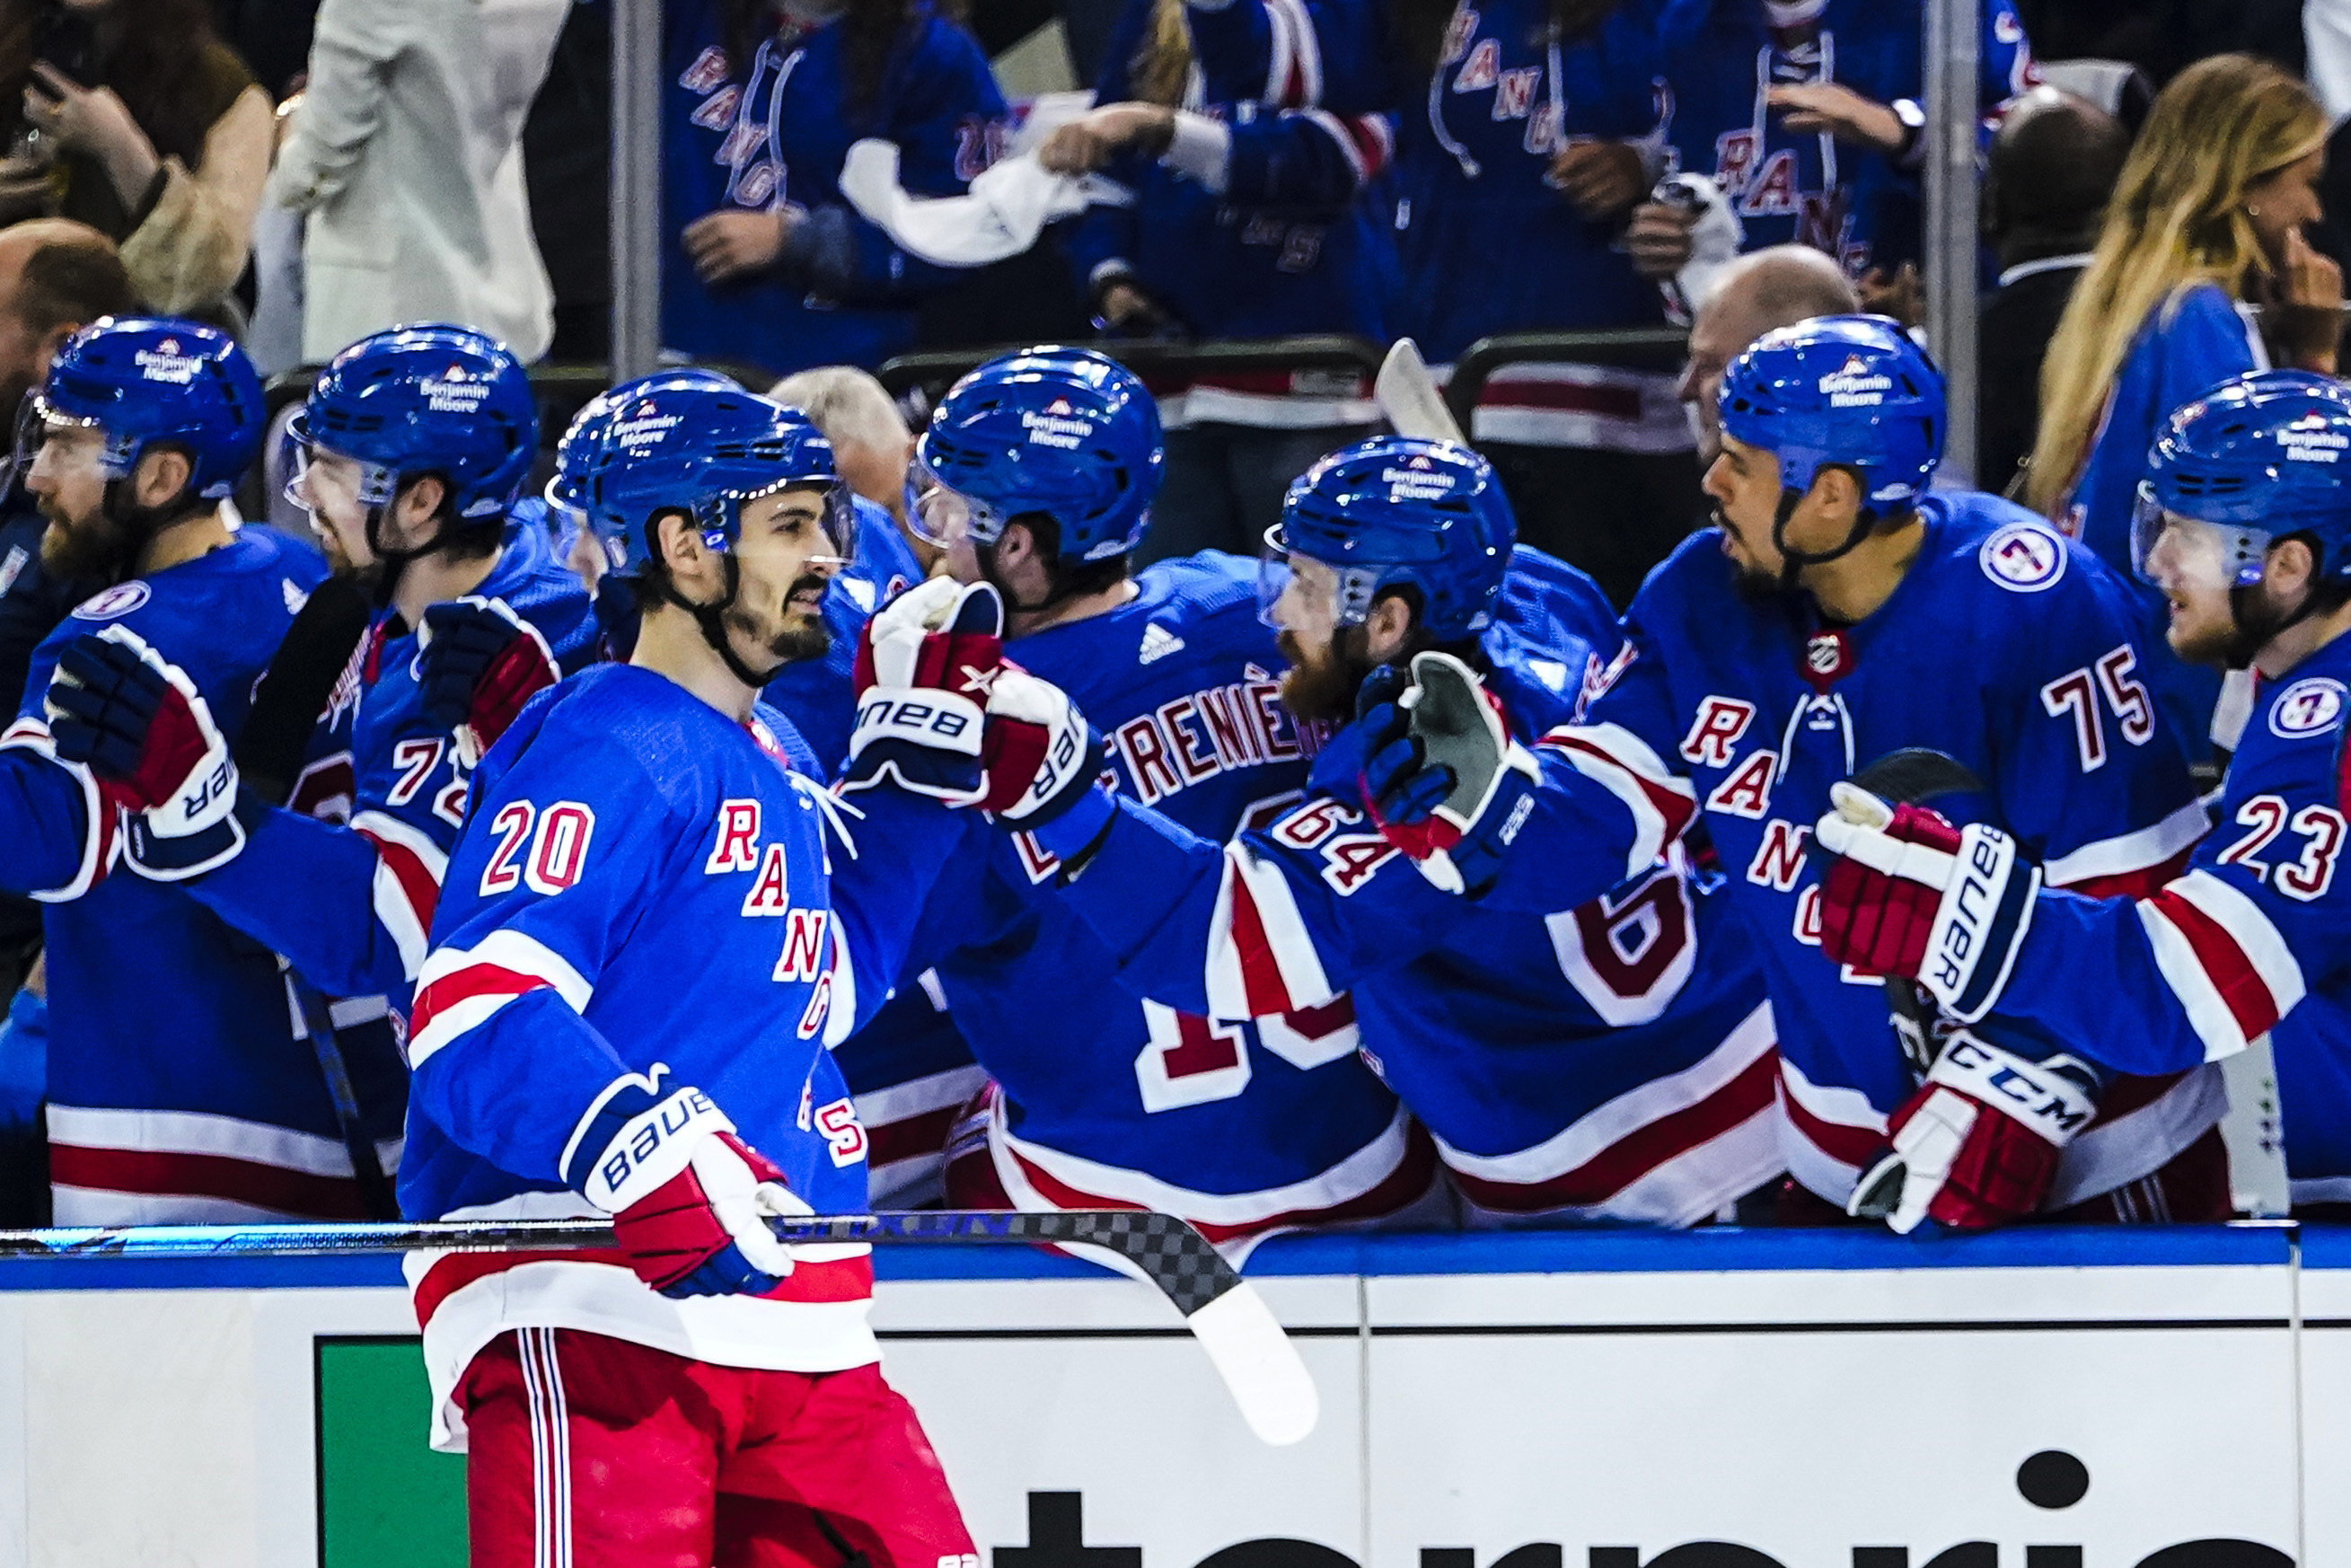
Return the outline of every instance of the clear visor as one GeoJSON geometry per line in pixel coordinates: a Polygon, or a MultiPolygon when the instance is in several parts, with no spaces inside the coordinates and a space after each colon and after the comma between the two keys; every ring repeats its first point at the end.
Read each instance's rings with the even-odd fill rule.
{"type": "Polygon", "coordinates": [[[2267,531],[2237,524],[2207,522],[2167,511],[2158,503],[2152,485],[2142,481],[2137,491],[2132,523],[2132,559],[2137,576],[2164,590],[2228,590],[2261,582],[2272,536],[2267,531]]]}
{"type": "Polygon", "coordinates": [[[905,482],[905,508],[909,526],[918,538],[938,549],[949,549],[967,538],[981,544],[992,543],[1002,535],[1003,518],[991,508],[946,486],[917,455],[909,464],[905,482]]]}
{"type": "MultiPolygon", "coordinates": [[[[29,391],[19,403],[3,487],[15,487],[29,475],[35,463],[51,435],[61,431],[99,428],[98,422],[62,414],[49,406],[38,390],[29,391]]],[[[103,444],[93,444],[89,452],[101,477],[112,480],[125,476],[109,465],[103,444]]]]}
{"type": "Polygon", "coordinates": [[[579,479],[567,476],[559,470],[548,482],[543,493],[551,518],[558,526],[581,529],[588,527],[588,519],[582,494],[583,486],[579,479]]]}
{"type": "MultiPolygon", "coordinates": [[[[752,501],[787,490],[820,488],[823,502],[823,531],[836,552],[831,556],[810,556],[810,562],[829,561],[838,570],[844,570],[854,561],[859,526],[853,497],[846,484],[837,481],[817,484],[806,479],[789,479],[749,491],[723,493],[726,500],[732,504],[729,514],[738,526],[743,507],[752,501]]],[[[712,526],[717,519],[703,517],[705,547],[720,551],[729,548],[726,528],[712,526]]],[[[554,483],[548,488],[550,504],[557,500],[554,483]]]]}
{"type": "Polygon", "coordinates": [[[1378,568],[1339,568],[1310,556],[1291,554],[1281,525],[1267,528],[1261,543],[1257,593],[1259,620],[1275,631],[1312,632],[1325,626],[1332,630],[1363,623],[1368,614],[1379,573],[1378,568]]]}

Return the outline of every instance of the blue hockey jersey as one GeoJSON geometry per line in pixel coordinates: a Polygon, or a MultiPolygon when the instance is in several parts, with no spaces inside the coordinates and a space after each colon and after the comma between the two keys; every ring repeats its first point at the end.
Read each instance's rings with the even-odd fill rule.
{"type": "MultiPolygon", "coordinates": [[[[2152,702],[2128,594],[2095,558],[2021,508],[1989,496],[1954,491],[1925,498],[1922,549],[1890,599],[1862,622],[1841,628],[1822,623],[1809,596],[1743,594],[1715,529],[1694,535],[1646,583],[1627,617],[1628,644],[1614,664],[1593,674],[1581,723],[1552,731],[1538,749],[1547,784],[1488,903],[1549,909],[1568,886],[1595,892],[1651,863],[1662,843],[1701,817],[1763,966],[1779,1030],[1791,1172],[1816,1194],[1840,1203],[1915,1082],[1890,1027],[1878,977],[1843,971],[1819,954],[1817,874],[1805,848],[1833,784],[1900,747],[1927,747],[1950,754],[1985,781],[1989,793],[1936,800],[1955,821],[1994,820],[2016,836],[2055,886],[2137,892],[2168,875],[2206,827],[2179,746],[2152,702]]],[[[2108,1094],[2108,1120],[2070,1146],[2054,1207],[2149,1174],[2218,1119],[2221,1096],[2211,1073],[2198,1073],[2154,1096],[2135,1089],[2108,1094]]]]}
{"type": "MultiPolygon", "coordinates": [[[[1586,905],[1524,914],[1437,894],[1361,812],[1362,731],[1351,725],[1317,756],[1304,802],[1224,843],[1130,805],[1095,860],[1062,894],[1108,945],[1128,986],[1168,1004],[1223,1017],[1312,1009],[1346,988],[1353,999],[1366,1056],[1430,1131],[1475,1219],[1532,1215],[1686,1225],[1709,1217],[1781,1170],[1771,1015],[1750,945],[1722,894],[1703,894],[1678,846],[1586,905]]],[[[1481,641],[1513,729],[1538,733],[1568,719],[1587,674],[1613,663],[1620,638],[1608,603],[1588,578],[1521,547],[1499,622],[1481,641]]]]}
{"type": "Polygon", "coordinates": [[[1995,1018],[2021,1019],[2111,1065],[2134,1072],[2166,1072],[2233,1053],[2270,1031],[2284,1124],[2285,1157],[2296,1203],[2351,1201],[2351,886],[2335,887],[2337,864],[2350,841],[2344,719],[2351,698],[2351,639],[2338,638],[2276,681],[2266,683],[2228,771],[2213,832],[2199,845],[2185,874],[2136,901],[2045,893],[2037,902],[2010,982],[1995,1004],[1995,1018]]]}
{"type": "MultiPolygon", "coordinates": [[[[1666,67],[1677,106],[1672,138],[1683,168],[1712,176],[1727,195],[1744,229],[1744,250],[1787,243],[1805,244],[1836,257],[1856,277],[1874,266],[1917,259],[1919,183],[1915,171],[1896,168],[1885,154],[1820,133],[1792,133],[1766,100],[1771,88],[1835,81],[1879,103],[1923,99],[1923,6],[1869,0],[1830,0],[1813,39],[1791,47],[1768,26],[1762,0],[1669,0],[1662,23],[1666,67]]],[[[2023,28],[2011,0],[1991,0],[1982,10],[1978,106],[1990,118],[2038,78],[2023,28]]]]}
{"type": "Polygon", "coordinates": [[[911,256],[849,207],[837,184],[849,147],[861,137],[882,136],[899,145],[904,188],[922,196],[959,195],[993,158],[1006,109],[985,57],[971,36],[925,4],[913,7],[906,30],[894,44],[872,104],[847,104],[842,28],[836,21],[792,37],[781,32],[758,39],[747,61],[723,32],[729,7],[710,0],[665,6],[664,345],[695,359],[756,365],[778,374],[825,363],[874,366],[914,345],[916,297],[959,276],[911,256]],[[763,273],[712,287],[699,280],[679,238],[686,225],[714,211],[802,210],[805,214],[781,264],[763,273]]]}
{"type": "Polygon", "coordinates": [[[2270,367],[2262,340],[2244,308],[2219,286],[2204,281],[2176,291],[2140,328],[2108,393],[2083,466],[2059,515],[2062,529],[2079,538],[2126,580],[2140,609],[2143,644],[2150,651],[2149,680],[2168,716],[2201,758],[2220,688],[2217,672],[2180,661],[2163,640],[2169,610],[2162,591],[2132,577],[2130,530],[2137,487],[2147,476],[2147,455],[2169,413],[2225,380],[2270,367]]]}
{"type": "MultiPolygon", "coordinates": [[[[1355,1020],[1343,996],[1249,1024],[1139,999],[1116,982],[1120,961],[1053,890],[1059,863],[1032,841],[973,821],[974,841],[941,880],[924,915],[920,961],[934,965],[958,1027],[1001,1090],[988,1140],[998,1176],[1020,1207],[1139,1205],[1187,1217],[1213,1239],[1244,1243],[1280,1225],[1387,1213],[1425,1194],[1435,1170],[1430,1145],[1358,1056],[1355,1020]]],[[[1117,790],[1219,841],[1247,821],[1294,801],[1308,775],[1307,748],[1280,703],[1274,634],[1257,619],[1254,561],[1208,552],[1146,569],[1131,601],[1107,612],[1022,636],[1008,649],[1013,660],[1065,689],[1110,744],[1117,790]]]]}
{"type": "MultiPolygon", "coordinates": [[[[935,803],[882,789],[861,793],[853,819],[816,781],[782,765],[768,711],[740,726],[657,673],[601,664],[536,697],[476,771],[469,823],[454,848],[413,1015],[409,1148],[400,1175],[402,1208],[414,1218],[592,1213],[565,1179],[571,1142],[616,1084],[657,1076],[702,1089],[815,1210],[856,1212],[865,1205],[866,1137],[829,1050],[880,1006],[902,965],[912,915],[961,826],[935,803]]],[[[822,1371],[870,1363],[877,1354],[863,1318],[872,1274],[865,1247],[796,1249],[800,1266],[769,1296],[667,1300],[640,1282],[618,1254],[413,1256],[409,1265],[436,1397],[436,1441],[462,1444],[449,1395],[475,1351],[504,1330],[528,1325],[583,1328],[716,1364],[822,1371]]]]}
{"type": "MultiPolygon", "coordinates": [[[[72,612],[36,651],[21,711],[0,743],[0,884],[48,900],[46,917],[52,1033],[48,1116],[56,1217],[60,1224],[231,1222],[297,1217],[359,1218],[364,1212],[328,1091],[308,1043],[295,1031],[293,1008],[275,955],[197,904],[184,887],[150,882],[112,862],[114,821],[89,826],[99,798],[87,770],[59,765],[49,749],[43,704],[58,655],[71,641],[117,624],[136,633],[187,674],[232,744],[243,727],[253,688],[324,567],[316,555],[267,530],[241,529],[224,549],[104,591],[72,612]]],[[[397,1107],[402,1068],[388,1036],[379,1033],[352,1051],[350,1069],[366,1103],[397,1107]]],[[[386,1163],[398,1157],[397,1120],[375,1128],[386,1163]]]]}
{"type": "MultiPolygon", "coordinates": [[[[232,925],[282,955],[308,984],[335,998],[381,997],[404,1013],[424,953],[450,847],[465,821],[469,779],[450,733],[427,728],[419,714],[418,638],[393,612],[385,612],[361,639],[331,696],[296,800],[335,776],[339,758],[351,780],[348,827],[300,809],[272,808],[235,859],[186,885],[192,896],[232,925]]],[[[545,528],[533,518],[509,519],[496,564],[475,592],[502,602],[538,632],[565,674],[594,661],[598,632],[590,599],[574,573],[551,555],[545,528]]]]}

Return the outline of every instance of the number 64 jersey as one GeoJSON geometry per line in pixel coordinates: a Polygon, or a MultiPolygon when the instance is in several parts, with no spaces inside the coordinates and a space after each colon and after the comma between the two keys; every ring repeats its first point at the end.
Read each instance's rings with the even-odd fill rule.
{"type": "MultiPolygon", "coordinates": [[[[2180,749],[2146,686],[2133,602],[2108,568],[2032,514],[1991,496],[1957,491],[1926,497],[1922,547],[1896,589],[1876,612],[1848,627],[1823,623],[1809,594],[1743,591],[1715,528],[1694,535],[1646,582],[1627,614],[1628,641],[1615,665],[1593,674],[1578,724],[1554,730],[1535,748],[1546,782],[1489,902],[1550,908],[1562,885],[1606,886],[1698,820],[1719,851],[1731,897],[1761,954],[1778,1025],[1789,1172],[1814,1194],[1841,1206],[1917,1080],[1889,1021],[1881,979],[1834,965],[1820,952],[1818,871],[1806,853],[1812,827],[1830,807],[1829,788],[1899,748],[1929,747],[1951,755],[1985,782],[1986,792],[1935,799],[1946,816],[2003,826],[2042,866],[2049,884],[2105,895],[2149,892],[2173,874],[2206,826],[2180,749]]],[[[2147,1178],[2212,1129],[2226,1105],[2216,1069],[2116,1083],[2100,1119],[2068,1148],[2049,1207],[2064,1207],[2147,1178]]],[[[2117,1007],[2079,1048],[2109,1063],[2134,1025],[2117,1007]]],[[[2116,977],[2080,970],[2068,979],[2104,997],[2116,977]]]]}

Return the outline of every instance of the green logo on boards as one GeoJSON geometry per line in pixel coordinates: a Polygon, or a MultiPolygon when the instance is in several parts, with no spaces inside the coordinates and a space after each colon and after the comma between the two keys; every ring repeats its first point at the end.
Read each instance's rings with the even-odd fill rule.
{"type": "Polygon", "coordinates": [[[417,1336],[320,1336],[313,1343],[320,1568],[463,1568],[468,1562],[465,1525],[465,1462],[463,1457],[433,1452],[425,1443],[431,1396],[417,1336]]]}

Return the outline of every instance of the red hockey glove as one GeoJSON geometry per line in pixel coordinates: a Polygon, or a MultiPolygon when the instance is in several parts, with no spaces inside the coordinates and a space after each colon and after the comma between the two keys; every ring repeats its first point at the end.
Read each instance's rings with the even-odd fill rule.
{"type": "Polygon", "coordinates": [[[737,1137],[731,1123],[698,1088],[664,1089],[664,1069],[656,1065],[651,1076],[624,1077],[602,1096],[575,1133],[564,1163],[566,1181],[597,1207],[613,1214],[616,1237],[642,1281],[668,1297],[769,1291],[794,1269],[791,1255],[765,1223],[768,1218],[810,1214],[810,1207],[786,1188],[780,1170],[737,1137]]]}
{"type": "Polygon", "coordinates": [[[206,703],[186,674],[126,627],[117,624],[75,641],[63,649],[44,700],[57,756],[62,760],[87,765],[99,783],[103,809],[131,812],[129,856],[140,873],[163,881],[192,877],[225,862],[242,850],[246,832],[235,813],[239,790],[237,770],[206,703]]]}
{"type": "Polygon", "coordinates": [[[987,794],[982,757],[986,702],[1002,670],[1002,601],[989,584],[960,585],[950,579],[934,578],[895,597],[874,614],[863,629],[855,667],[857,715],[841,789],[849,791],[887,783],[957,806],[975,804],[987,794]]]}
{"type": "Polygon", "coordinates": [[[1477,896],[1491,887],[1509,846],[1525,822],[1540,775],[1531,753],[1511,738],[1499,699],[1464,663],[1449,654],[1423,652],[1411,661],[1411,684],[1398,692],[1396,675],[1377,671],[1359,696],[1360,721],[1366,729],[1365,765],[1359,779],[1370,816],[1385,839],[1410,858],[1429,882],[1445,892],[1477,896]]]}
{"type": "Polygon", "coordinates": [[[2012,837],[1980,823],[1959,830],[1930,809],[1892,806],[1849,783],[1832,785],[1834,810],[1817,822],[1815,842],[1836,859],[1821,882],[1821,928],[1824,954],[1865,973],[1917,979],[1948,1014],[1962,1022],[1973,1022],[1989,1011],[2005,985],[2028,927],[2041,881],[2040,870],[2022,859],[2012,837]]]}
{"type": "Polygon", "coordinates": [[[1105,768],[1105,745],[1061,688],[1008,663],[995,683],[988,698],[984,753],[986,792],[978,803],[1003,827],[1015,831],[1037,829],[1062,818],[1094,793],[1093,785],[1105,768]]]}
{"type": "Polygon", "coordinates": [[[423,724],[434,735],[454,733],[460,766],[471,770],[502,735],[531,696],[561,679],[561,672],[543,635],[500,600],[473,595],[426,608],[419,632],[420,709],[423,724]]]}
{"type": "Polygon", "coordinates": [[[2064,1148],[2095,1114],[2105,1076],[2092,1064],[2063,1052],[2036,1062],[1961,1030],[1952,1036],[1920,1088],[1890,1120],[1891,1147],[1860,1175],[1847,1211],[1857,1217],[1883,1218],[1896,1233],[1907,1233],[1926,1218],[1957,1228],[1985,1228],[2037,1213],[2051,1189],[2064,1148]]]}

